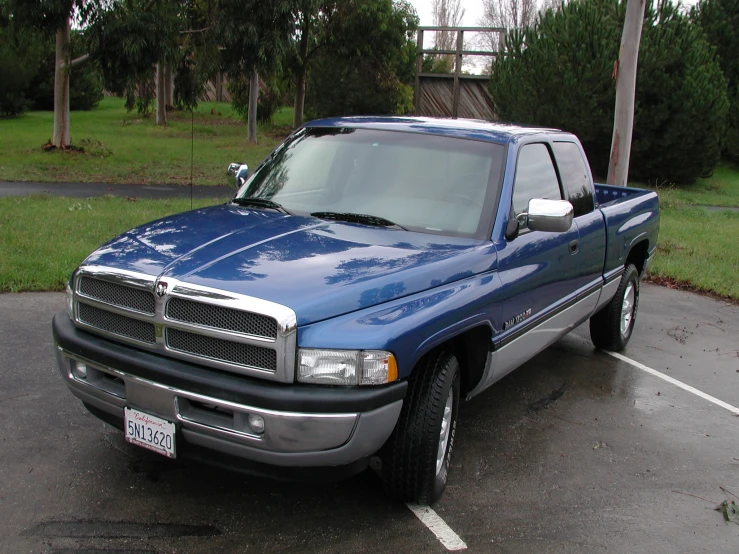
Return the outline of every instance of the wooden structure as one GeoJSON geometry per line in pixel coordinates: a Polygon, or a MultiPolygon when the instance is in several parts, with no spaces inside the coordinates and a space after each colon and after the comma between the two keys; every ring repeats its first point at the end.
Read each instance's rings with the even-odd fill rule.
{"type": "Polygon", "coordinates": [[[455,27],[427,26],[418,28],[417,35],[418,50],[415,81],[414,102],[416,115],[422,115],[438,117],[459,117],[490,120],[497,119],[494,109],[493,101],[488,90],[489,75],[468,75],[462,73],[463,56],[475,56],[494,57],[502,54],[507,30],[500,28],[474,27],[455,27]],[[482,50],[464,50],[464,32],[487,33],[498,33],[498,51],[482,50]],[[456,46],[455,50],[423,49],[424,32],[456,32],[456,46]],[[454,55],[454,73],[426,73],[422,71],[424,54],[441,56],[446,55],[454,55]]]}

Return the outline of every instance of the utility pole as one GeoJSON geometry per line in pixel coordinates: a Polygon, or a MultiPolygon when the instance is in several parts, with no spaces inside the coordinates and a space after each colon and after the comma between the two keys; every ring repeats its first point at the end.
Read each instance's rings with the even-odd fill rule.
{"type": "Polygon", "coordinates": [[[638,55],[645,8],[645,0],[628,0],[620,50],[619,59],[615,64],[613,73],[616,80],[616,96],[613,134],[607,181],[609,185],[627,186],[633,126],[636,82],[638,55]]]}

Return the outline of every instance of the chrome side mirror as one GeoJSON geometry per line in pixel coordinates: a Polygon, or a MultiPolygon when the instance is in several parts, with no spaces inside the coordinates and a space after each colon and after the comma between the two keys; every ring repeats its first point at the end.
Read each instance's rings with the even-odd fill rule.
{"type": "Polygon", "coordinates": [[[248,176],[248,165],[243,163],[230,163],[227,169],[227,174],[234,177],[234,185],[236,189],[239,189],[245,182],[248,176]]]}
{"type": "Polygon", "coordinates": [[[537,231],[552,232],[567,232],[571,227],[573,222],[574,212],[573,206],[566,200],[530,199],[528,206],[527,221],[529,229],[537,231]]]}

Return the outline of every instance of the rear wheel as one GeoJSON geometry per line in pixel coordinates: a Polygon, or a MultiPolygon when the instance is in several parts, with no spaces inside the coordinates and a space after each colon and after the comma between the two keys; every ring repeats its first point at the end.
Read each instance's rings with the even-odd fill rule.
{"type": "Polygon", "coordinates": [[[460,368],[455,356],[445,352],[435,352],[425,356],[415,369],[409,382],[409,389],[396,427],[382,451],[382,479],[387,494],[394,499],[406,502],[434,503],[445,490],[456,428],[460,391],[460,368]]]}
{"type": "Polygon", "coordinates": [[[632,263],[626,267],[615,295],[607,305],[590,318],[590,333],[593,344],[599,348],[615,351],[622,350],[628,343],[632,334],[636,318],[639,298],[639,276],[638,271],[632,263]]]}

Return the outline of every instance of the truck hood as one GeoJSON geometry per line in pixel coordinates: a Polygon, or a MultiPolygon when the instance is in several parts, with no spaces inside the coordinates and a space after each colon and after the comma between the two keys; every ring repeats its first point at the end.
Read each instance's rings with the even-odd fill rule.
{"type": "Polygon", "coordinates": [[[395,299],[493,269],[496,262],[495,250],[491,242],[336,222],[227,205],[221,205],[175,215],[138,227],[111,241],[91,254],[83,264],[130,270],[149,275],[172,277],[179,280],[272,301],[289,307],[296,312],[299,325],[304,325],[395,299]]]}

